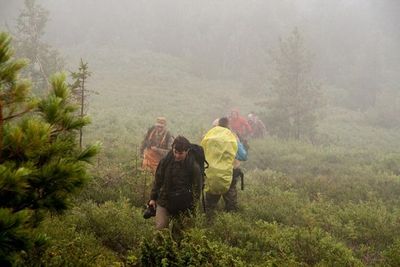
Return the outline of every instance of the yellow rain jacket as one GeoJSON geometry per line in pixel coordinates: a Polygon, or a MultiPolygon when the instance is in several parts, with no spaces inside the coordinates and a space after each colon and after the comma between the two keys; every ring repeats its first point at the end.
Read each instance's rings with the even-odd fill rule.
{"type": "Polygon", "coordinates": [[[238,147],[235,135],[227,128],[216,126],[208,131],[201,142],[201,146],[203,147],[205,153],[205,157],[209,164],[209,166],[206,170],[205,191],[212,194],[223,194],[227,192],[231,184],[233,172],[233,165],[238,147]]]}

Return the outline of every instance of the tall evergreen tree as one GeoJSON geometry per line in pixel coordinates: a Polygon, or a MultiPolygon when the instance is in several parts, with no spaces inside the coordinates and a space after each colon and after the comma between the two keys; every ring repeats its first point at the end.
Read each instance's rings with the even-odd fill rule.
{"type": "Polygon", "coordinates": [[[64,65],[64,60],[60,57],[59,52],[43,41],[42,39],[45,32],[45,28],[48,20],[49,12],[40,5],[36,3],[36,0],[25,0],[24,4],[24,8],[19,15],[17,19],[17,31],[15,35],[15,43],[17,56],[29,59],[30,63],[22,73],[32,80],[33,84],[33,89],[38,92],[44,93],[40,91],[50,87],[49,79],[50,75],[63,69],[64,65]]]}
{"type": "MultiPolygon", "coordinates": [[[[91,91],[86,88],[86,84],[88,77],[92,76],[90,71],[89,73],[88,65],[87,61],[86,63],[81,59],[79,67],[77,72],[71,72],[71,76],[74,81],[71,86],[72,92],[76,99],[80,107],[79,114],[79,115],[82,119],[86,114],[88,107],[88,101],[87,99],[91,91]]],[[[79,143],[81,149],[82,147],[82,140],[83,134],[82,129],[80,129],[79,138],[79,143]]]]}
{"type": "Polygon", "coordinates": [[[276,68],[276,76],[271,79],[272,89],[272,98],[268,105],[270,111],[268,121],[269,130],[273,133],[283,138],[306,139],[312,137],[316,129],[316,125],[318,117],[318,110],[322,107],[324,102],[320,86],[312,79],[311,68],[311,58],[305,49],[303,40],[299,31],[296,28],[286,40],[281,40],[278,52],[272,55],[276,68]]]}
{"type": "Polygon", "coordinates": [[[44,215],[48,212],[61,212],[67,208],[71,195],[81,188],[89,178],[86,168],[86,164],[97,152],[100,146],[96,145],[90,146],[83,150],[79,149],[76,139],[79,130],[89,122],[88,118],[75,115],[76,107],[71,104],[70,91],[65,81],[65,75],[61,74],[51,77],[50,82],[52,90],[46,98],[38,99],[31,98],[29,91],[30,83],[19,78],[19,73],[26,64],[24,61],[12,59],[13,52],[10,46],[10,37],[4,33],[0,33],[0,201],[0,266],[9,266],[16,260],[20,252],[25,251],[44,241],[44,237],[32,235],[32,229],[38,226],[44,215]]]}

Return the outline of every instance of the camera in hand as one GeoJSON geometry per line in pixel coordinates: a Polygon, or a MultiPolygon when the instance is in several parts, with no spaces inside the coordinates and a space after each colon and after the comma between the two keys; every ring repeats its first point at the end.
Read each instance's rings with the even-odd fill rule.
{"type": "Polygon", "coordinates": [[[148,219],[155,216],[156,214],[156,209],[152,206],[147,206],[147,207],[144,212],[143,214],[143,218],[146,219],[148,219]]]}

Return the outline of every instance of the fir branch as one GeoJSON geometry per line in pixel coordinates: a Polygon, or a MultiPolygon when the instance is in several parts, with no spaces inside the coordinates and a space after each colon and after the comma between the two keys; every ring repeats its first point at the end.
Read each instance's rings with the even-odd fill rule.
{"type": "Polygon", "coordinates": [[[13,115],[9,115],[9,116],[3,118],[3,121],[7,121],[13,119],[17,117],[19,117],[31,111],[33,109],[29,107],[28,108],[23,111],[22,111],[19,113],[13,115]]]}

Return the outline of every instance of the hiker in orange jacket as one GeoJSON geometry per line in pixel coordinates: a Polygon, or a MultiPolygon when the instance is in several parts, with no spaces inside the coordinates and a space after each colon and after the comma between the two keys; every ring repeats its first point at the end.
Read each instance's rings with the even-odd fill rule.
{"type": "Polygon", "coordinates": [[[140,148],[140,152],[143,157],[142,169],[147,170],[155,174],[157,166],[162,158],[167,155],[170,149],[174,139],[170,132],[166,128],[166,117],[158,117],[154,126],[150,127],[147,132],[140,148]]]}

